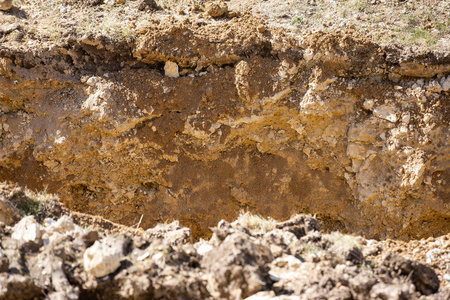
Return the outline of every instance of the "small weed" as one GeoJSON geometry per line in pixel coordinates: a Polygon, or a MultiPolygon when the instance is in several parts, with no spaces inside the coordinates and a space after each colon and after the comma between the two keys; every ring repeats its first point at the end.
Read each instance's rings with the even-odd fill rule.
{"type": "Polygon", "coordinates": [[[449,32],[450,24],[447,24],[443,22],[437,22],[437,24],[436,25],[438,30],[445,33],[449,32]]]}
{"type": "Polygon", "coordinates": [[[363,273],[368,276],[373,277],[374,275],[374,270],[377,266],[377,264],[373,261],[366,261],[363,265],[362,263],[360,270],[361,268],[362,273],[363,273]]]}
{"type": "Polygon", "coordinates": [[[302,254],[306,256],[311,255],[315,255],[319,253],[322,249],[314,245],[307,245],[302,252],[302,254]]]}
{"type": "Polygon", "coordinates": [[[36,201],[30,199],[30,201],[24,202],[19,204],[17,207],[24,215],[38,215],[40,212],[40,203],[37,201],[36,201]]]}
{"type": "Polygon", "coordinates": [[[295,25],[298,26],[302,24],[303,24],[304,20],[303,21],[303,16],[296,16],[296,17],[292,19],[291,24],[291,25],[295,25]]]}
{"type": "Polygon", "coordinates": [[[421,38],[425,38],[427,35],[427,30],[419,28],[412,28],[410,31],[413,36],[414,39],[421,38]]]}

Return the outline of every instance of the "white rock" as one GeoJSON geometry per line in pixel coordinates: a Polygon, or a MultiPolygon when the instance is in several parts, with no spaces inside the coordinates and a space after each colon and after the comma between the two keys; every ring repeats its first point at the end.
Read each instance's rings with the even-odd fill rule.
{"type": "Polygon", "coordinates": [[[137,257],[137,261],[141,261],[145,259],[150,256],[150,252],[145,252],[145,253],[137,257]]]}
{"type": "Polygon", "coordinates": [[[307,61],[309,61],[313,59],[314,55],[314,50],[310,48],[309,48],[305,50],[303,54],[303,58],[307,61]]]}
{"type": "Polygon", "coordinates": [[[441,86],[444,91],[449,91],[450,89],[450,76],[447,76],[447,78],[443,77],[440,82],[441,86]]]}
{"type": "Polygon", "coordinates": [[[71,232],[83,232],[83,230],[73,222],[72,218],[68,216],[63,216],[56,221],[50,219],[46,219],[44,225],[45,225],[44,229],[45,233],[43,235],[45,245],[46,244],[50,243],[58,237],[66,233],[71,232]]]}
{"type": "Polygon", "coordinates": [[[367,241],[367,246],[378,246],[378,242],[376,240],[372,239],[368,240],[367,241]]]}
{"type": "Polygon", "coordinates": [[[169,61],[167,61],[164,66],[165,76],[174,78],[178,78],[179,76],[179,71],[178,66],[176,63],[169,61]]]}
{"type": "Polygon", "coordinates": [[[409,112],[408,112],[402,116],[402,123],[408,125],[410,121],[411,117],[409,112]]]}
{"type": "Polygon", "coordinates": [[[100,80],[98,77],[94,76],[92,78],[91,76],[88,80],[87,78],[86,84],[87,84],[91,86],[94,86],[101,81],[100,80]]]}
{"type": "Polygon", "coordinates": [[[35,220],[34,216],[27,216],[21,220],[14,226],[13,233],[11,236],[12,238],[22,242],[22,243],[31,242],[38,244],[40,243],[41,233],[40,227],[39,223],[35,220]]]}
{"type": "Polygon", "coordinates": [[[76,225],[73,221],[71,217],[64,215],[53,224],[51,226],[48,230],[51,230],[55,232],[62,233],[62,234],[67,232],[74,231],[81,231],[81,228],[76,225]]]}
{"type": "Polygon", "coordinates": [[[107,275],[117,270],[120,266],[120,262],[123,256],[122,244],[114,239],[113,237],[109,237],[102,240],[101,242],[97,241],[89,248],[85,250],[83,263],[85,270],[90,273],[94,276],[99,278],[107,275]]]}
{"type": "Polygon", "coordinates": [[[436,248],[431,250],[426,253],[426,262],[429,263],[430,263],[436,260],[444,251],[438,248],[436,248]]]}
{"type": "Polygon", "coordinates": [[[373,110],[374,115],[379,118],[384,119],[391,122],[395,123],[398,119],[398,115],[395,107],[390,105],[381,105],[373,110]]]}

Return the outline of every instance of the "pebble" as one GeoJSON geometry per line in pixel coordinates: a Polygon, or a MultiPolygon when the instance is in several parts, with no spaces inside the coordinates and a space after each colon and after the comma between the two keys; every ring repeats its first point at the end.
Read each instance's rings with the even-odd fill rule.
{"type": "Polygon", "coordinates": [[[433,80],[426,86],[427,90],[428,90],[432,92],[438,93],[442,91],[443,90],[441,86],[437,81],[433,80]]]}
{"type": "Polygon", "coordinates": [[[173,78],[178,78],[179,76],[179,68],[177,64],[173,62],[169,61],[167,61],[164,66],[165,76],[173,78]]]}
{"type": "Polygon", "coordinates": [[[125,0],[105,0],[104,4],[112,6],[116,4],[121,4],[125,3],[125,0]]]}
{"type": "Polygon", "coordinates": [[[211,251],[212,249],[213,251],[213,246],[206,242],[204,242],[200,244],[197,250],[198,254],[202,255],[202,256],[207,253],[211,251]]]}

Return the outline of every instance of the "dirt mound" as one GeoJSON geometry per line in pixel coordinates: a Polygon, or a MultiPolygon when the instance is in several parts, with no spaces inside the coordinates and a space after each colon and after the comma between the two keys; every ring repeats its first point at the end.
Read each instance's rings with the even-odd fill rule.
{"type": "MultiPolygon", "coordinates": [[[[0,222],[0,299],[231,299],[309,299],[313,298],[340,299],[447,299],[450,294],[449,286],[440,289],[440,280],[434,270],[427,265],[387,251],[376,242],[338,233],[324,234],[320,230],[318,221],[310,216],[298,215],[285,222],[279,223],[246,213],[233,223],[220,221],[209,240],[193,243],[191,230],[180,226],[178,222],[160,224],[136,235],[130,228],[108,235],[97,222],[94,227],[81,227],[68,216],[64,214],[57,219],[47,218],[52,212],[41,212],[41,218],[28,215],[10,227],[0,222]]],[[[17,197],[1,198],[1,200],[13,204],[17,197]]],[[[450,251],[448,240],[442,251],[450,251]]],[[[40,203],[43,207],[48,204],[48,199],[40,203]]],[[[445,258],[437,261],[445,263],[445,258]]]]}

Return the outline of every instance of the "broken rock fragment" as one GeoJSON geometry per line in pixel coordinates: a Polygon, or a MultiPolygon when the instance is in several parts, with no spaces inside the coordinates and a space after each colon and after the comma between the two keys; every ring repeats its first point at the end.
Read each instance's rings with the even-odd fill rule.
{"type": "Polygon", "coordinates": [[[169,61],[167,61],[164,66],[165,76],[174,78],[178,78],[179,76],[179,71],[178,66],[176,63],[169,61]]]}
{"type": "Polygon", "coordinates": [[[14,228],[11,237],[16,240],[17,240],[20,245],[24,245],[26,244],[34,248],[39,248],[42,243],[40,226],[38,222],[35,220],[34,216],[27,216],[17,223],[14,228]]]}
{"type": "Polygon", "coordinates": [[[111,237],[109,237],[99,242],[100,241],[96,241],[93,246],[87,249],[84,254],[84,267],[86,271],[90,273],[94,276],[98,278],[105,276],[117,270],[120,266],[120,262],[123,256],[123,242],[118,239],[111,237]]]}
{"type": "Polygon", "coordinates": [[[438,291],[440,284],[439,280],[434,270],[428,266],[393,253],[390,253],[385,259],[382,264],[382,266],[391,277],[402,276],[410,278],[415,287],[415,289],[424,295],[429,295],[438,291]]]}

